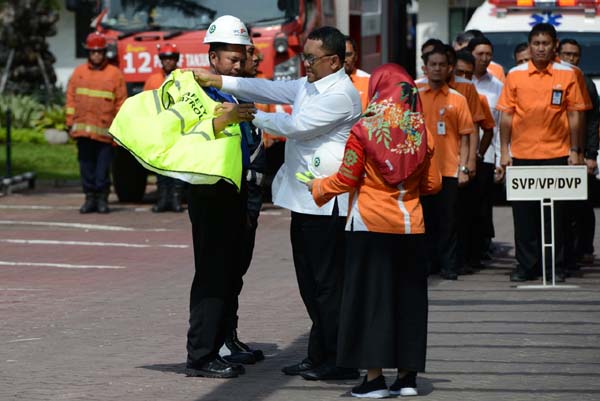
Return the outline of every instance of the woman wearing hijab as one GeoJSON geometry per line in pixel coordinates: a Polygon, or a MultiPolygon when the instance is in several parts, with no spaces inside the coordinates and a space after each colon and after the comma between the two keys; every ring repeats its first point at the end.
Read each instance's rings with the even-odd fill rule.
{"type": "Polygon", "coordinates": [[[403,68],[395,64],[386,64],[373,71],[369,86],[370,103],[361,120],[353,127],[345,148],[344,158],[338,172],[326,178],[313,180],[307,183],[317,204],[321,206],[335,196],[350,191],[350,201],[346,229],[347,236],[345,274],[338,340],[338,366],[367,369],[367,374],[361,384],[352,389],[352,396],[364,398],[383,398],[392,394],[417,395],[416,373],[425,369],[428,305],[424,239],[424,223],[420,195],[437,192],[441,186],[441,174],[432,159],[434,140],[425,128],[418,92],[412,79],[403,68]],[[382,372],[382,368],[397,368],[398,377],[389,390],[382,372]]]}

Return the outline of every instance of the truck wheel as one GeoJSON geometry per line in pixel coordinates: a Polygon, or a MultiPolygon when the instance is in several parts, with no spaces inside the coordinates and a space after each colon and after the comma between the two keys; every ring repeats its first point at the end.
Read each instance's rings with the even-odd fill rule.
{"type": "Polygon", "coordinates": [[[129,152],[121,147],[116,147],[112,167],[113,185],[117,196],[120,202],[141,202],[144,196],[148,172],[139,163],[129,152]]]}

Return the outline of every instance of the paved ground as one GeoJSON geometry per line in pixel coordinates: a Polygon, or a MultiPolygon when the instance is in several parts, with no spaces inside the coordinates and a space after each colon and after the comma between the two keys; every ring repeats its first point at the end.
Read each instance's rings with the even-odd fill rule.
{"type": "MultiPolygon", "coordinates": [[[[0,198],[0,400],[189,400],[193,401],[260,400],[335,400],[346,397],[353,382],[309,382],[280,374],[280,367],[304,357],[308,322],[295,283],[288,236],[289,214],[285,211],[268,207],[261,217],[254,262],[248,275],[242,298],[240,333],[243,339],[266,352],[267,360],[251,367],[245,376],[230,381],[187,377],[183,374],[189,285],[193,274],[190,227],[187,214],[150,214],[149,205],[113,204],[114,214],[80,216],[77,210],[82,198],[75,187],[27,192],[0,198]]],[[[582,276],[568,280],[580,288],[538,291],[518,289],[507,280],[512,263],[512,220],[509,208],[495,209],[498,256],[491,267],[455,282],[431,279],[429,340],[427,372],[418,377],[419,392],[431,400],[600,400],[600,266],[583,267],[582,276]]],[[[393,372],[388,371],[388,383],[393,379],[393,372]]]]}

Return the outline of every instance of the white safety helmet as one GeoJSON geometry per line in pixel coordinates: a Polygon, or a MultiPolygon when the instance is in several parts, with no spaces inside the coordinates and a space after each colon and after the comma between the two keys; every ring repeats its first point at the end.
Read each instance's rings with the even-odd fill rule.
{"type": "Polygon", "coordinates": [[[203,43],[207,44],[214,43],[221,43],[239,45],[252,45],[249,35],[248,30],[243,22],[239,18],[229,15],[224,15],[213,21],[209,27],[205,36],[203,43]]]}
{"type": "Polygon", "coordinates": [[[314,153],[310,164],[309,165],[309,171],[317,178],[324,178],[337,172],[342,163],[343,155],[344,155],[345,143],[335,142],[327,142],[318,147],[314,153]]]}

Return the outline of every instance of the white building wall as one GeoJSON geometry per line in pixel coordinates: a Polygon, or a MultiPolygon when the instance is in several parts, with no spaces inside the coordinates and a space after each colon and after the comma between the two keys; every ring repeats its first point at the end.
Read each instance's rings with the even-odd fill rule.
{"type": "Polygon", "coordinates": [[[448,44],[449,26],[448,0],[418,0],[418,11],[416,35],[417,65],[416,70],[418,76],[422,76],[422,66],[420,49],[422,44],[430,38],[437,38],[448,44]]]}
{"type": "Polygon", "coordinates": [[[350,0],[336,0],[335,7],[336,5],[336,26],[340,31],[346,35],[349,34],[350,29],[349,22],[349,6],[350,0]]]}
{"type": "Polygon", "coordinates": [[[66,10],[65,5],[66,1],[62,0],[59,20],[57,24],[57,35],[46,39],[49,44],[49,50],[53,53],[56,58],[56,62],[54,66],[57,77],[57,84],[65,88],[74,68],[85,61],[85,59],[77,59],[75,56],[75,13],[66,10]]]}

